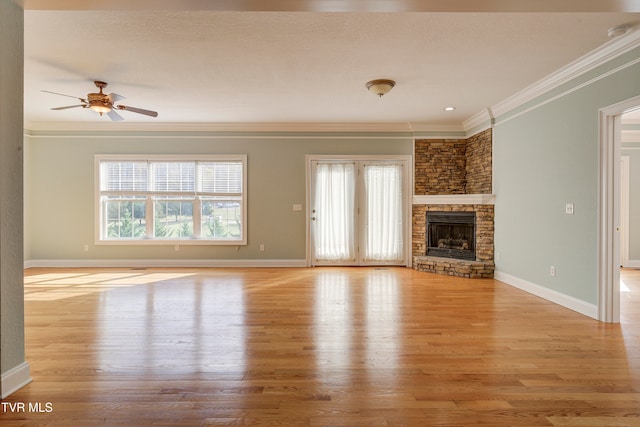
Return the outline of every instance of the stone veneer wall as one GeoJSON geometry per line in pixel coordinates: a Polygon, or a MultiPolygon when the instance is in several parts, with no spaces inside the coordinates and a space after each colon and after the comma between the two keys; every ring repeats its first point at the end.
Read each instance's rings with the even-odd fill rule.
{"type": "Polygon", "coordinates": [[[421,195],[456,194],[464,194],[466,186],[466,140],[439,140],[416,140],[414,156],[415,174],[415,185],[414,194],[421,195]]]}
{"type": "Polygon", "coordinates": [[[443,139],[423,140],[416,140],[414,152],[415,184],[414,194],[419,195],[483,194],[492,194],[492,130],[488,129],[466,139],[459,139],[447,140],[443,139]]]}
{"type": "Polygon", "coordinates": [[[466,194],[492,194],[492,132],[490,128],[484,131],[472,136],[467,139],[466,152],[466,194]]]}

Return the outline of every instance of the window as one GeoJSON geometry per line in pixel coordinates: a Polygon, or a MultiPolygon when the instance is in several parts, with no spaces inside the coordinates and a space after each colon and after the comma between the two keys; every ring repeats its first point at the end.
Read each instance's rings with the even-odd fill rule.
{"type": "Polygon", "coordinates": [[[121,156],[98,155],[96,160],[98,243],[196,244],[246,244],[246,156],[121,156]]]}

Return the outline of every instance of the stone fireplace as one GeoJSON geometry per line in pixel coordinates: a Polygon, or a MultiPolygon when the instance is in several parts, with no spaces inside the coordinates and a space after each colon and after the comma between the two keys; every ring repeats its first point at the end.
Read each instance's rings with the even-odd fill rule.
{"type": "Polygon", "coordinates": [[[413,269],[463,277],[493,277],[494,265],[494,250],[493,245],[494,221],[493,196],[465,195],[460,195],[453,197],[423,196],[414,196],[413,215],[413,236],[412,241],[413,269]],[[455,213],[460,212],[475,215],[475,232],[474,237],[475,255],[473,259],[459,259],[448,256],[428,254],[428,237],[427,212],[446,212],[455,213]]]}
{"type": "Polygon", "coordinates": [[[426,254],[430,256],[470,260],[475,260],[475,212],[455,212],[427,211],[426,216],[426,240],[427,250],[426,254]]]}
{"type": "Polygon", "coordinates": [[[493,277],[494,265],[494,197],[491,193],[492,186],[491,145],[491,128],[464,140],[415,140],[415,185],[413,201],[413,230],[412,243],[413,265],[415,270],[472,278],[493,277]]]}

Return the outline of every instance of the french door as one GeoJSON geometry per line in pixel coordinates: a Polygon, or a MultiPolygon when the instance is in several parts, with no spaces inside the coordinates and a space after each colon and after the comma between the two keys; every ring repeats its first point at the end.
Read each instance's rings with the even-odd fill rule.
{"type": "Polygon", "coordinates": [[[390,159],[374,158],[322,158],[309,160],[309,208],[310,250],[311,265],[408,265],[408,239],[410,206],[408,202],[409,174],[409,160],[403,156],[390,159]]]}

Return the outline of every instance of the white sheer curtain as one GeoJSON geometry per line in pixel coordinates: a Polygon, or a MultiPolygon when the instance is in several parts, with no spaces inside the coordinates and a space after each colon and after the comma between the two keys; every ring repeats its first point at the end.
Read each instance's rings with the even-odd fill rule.
{"type": "Polygon", "coordinates": [[[315,249],[316,260],[321,261],[343,262],[356,260],[354,208],[355,198],[355,180],[356,176],[354,163],[317,163],[316,168],[315,209],[314,215],[315,219],[315,249]]]}
{"type": "Polygon", "coordinates": [[[364,180],[366,199],[366,230],[365,261],[398,261],[404,259],[403,248],[403,209],[402,202],[403,170],[401,164],[377,164],[364,164],[364,180]]]}

